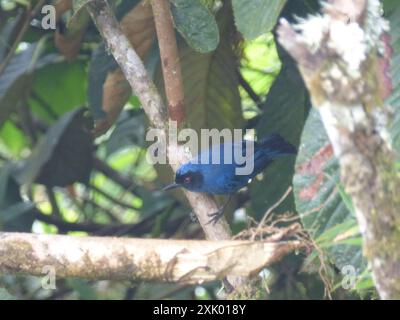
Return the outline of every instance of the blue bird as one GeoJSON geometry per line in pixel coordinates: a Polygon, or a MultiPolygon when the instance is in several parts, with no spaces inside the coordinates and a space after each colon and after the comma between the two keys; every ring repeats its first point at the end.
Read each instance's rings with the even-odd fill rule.
{"type": "Polygon", "coordinates": [[[271,134],[254,143],[254,152],[246,152],[246,139],[240,142],[215,145],[204,151],[188,162],[180,166],[175,175],[175,182],[167,186],[162,190],[168,190],[181,187],[193,192],[199,192],[220,195],[230,195],[225,204],[214,213],[208,214],[211,218],[209,222],[216,223],[221,217],[233,194],[245,186],[258,174],[277,158],[288,155],[296,154],[297,151],[295,147],[286,141],[278,134],[271,134]],[[250,173],[244,174],[238,174],[237,168],[245,168],[244,159],[253,161],[254,167],[250,173]],[[213,158],[217,152],[219,156],[219,162],[213,163],[213,158]],[[230,156],[225,157],[225,150],[231,150],[230,156]],[[235,161],[239,159],[236,155],[240,156],[241,151],[242,161],[235,161]]]}

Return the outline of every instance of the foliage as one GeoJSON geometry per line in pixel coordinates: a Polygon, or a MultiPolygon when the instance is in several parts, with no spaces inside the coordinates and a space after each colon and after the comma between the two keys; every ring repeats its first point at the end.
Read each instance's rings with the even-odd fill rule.
{"type": "MultiPolygon", "coordinates": [[[[199,225],[193,221],[182,195],[162,192],[160,187],[173,178],[167,166],[151,166],[146,159],[148,121],[117,64],[102,42],[95,26],[87,17],[82,20],[88,0],[75,0],[73,10],[67,10],[59,17],[58,30],[44,30],[40,25],[41,14],[37,15],[16,46],[15,53],[10,51],[20,31],[21,19],[26,19],[26,7],[18,2],[10,10],[0,9],[0,231],[56,233],[194,239],[202,236],[199,225]],[[63,45],[73,47],[77,54],[72,58],[62,50],[57,39],[63,28],[82,34],[78,41],[65,37],[63,45]]],[[[330,295],[348,298],[372,297],[374,289],[361,249],[361,240],[354,216],[351,200],[340,185],[338,168],[318,113],[312,110],[307,92],[294,62],[276,43],[274,29],[279,18],[303,17],[318,9],[318,1],[253,0],[249,1],[189,0],[170,0],[177,40],[184,84],[185,104],[189,126],[199,131],[203,128],[246,128],[260,138],[269,133],[278,133],[299,148],[298,155],[274,163],[246,189],[242,190],[229,209],[231,226],[235,233],[241,232],[246,225],[240,214],[244,212],[258,221],[291,185],[295,189],[273,213],[276,220],[288,211],[296,215],[316,248],[309,253],[287,257],[281,264],[262,273],[271,292],[260,289],[267,298],[323,298],[325,281],[322,277],[333,278],[330,295]],[[358,276],[355,291],[342,290],[340,270],[349,265],[354,266],[358,276]],[[327,274],[320,274],[323,265],[327,274]]],[[[129,283],[113,281],[97,282],[73,279],[60,279],[54,292],[41,290],[39,278],[0,276],[0,299],[42,298],[107,299],[185,298],[214,299],[218,297],[219,283],[209,283],[197,287],[168,284],[129,283]]],[[[162,95],[164,90],[159,51],[150,1],[110,0],[123,30],[143,61],[162,95]]],[[[400,2],[392,0],[385,0],[385,11],[391,23],[391,34],[394,51],[392,70],[394,91],[388,102],[393,106],[394,120],[391,129],[395,149],[400,151],[400,36],[400,2]]]]}

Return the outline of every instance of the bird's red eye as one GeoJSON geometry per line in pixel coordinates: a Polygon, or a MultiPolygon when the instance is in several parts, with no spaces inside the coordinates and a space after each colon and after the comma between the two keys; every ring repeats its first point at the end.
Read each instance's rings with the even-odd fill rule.
{"type": "Polygon", "coordinates": [[[192,177],[188,176],[184,178],[184,183],[187,184],[191,183],[191,178],[192,177]]]}

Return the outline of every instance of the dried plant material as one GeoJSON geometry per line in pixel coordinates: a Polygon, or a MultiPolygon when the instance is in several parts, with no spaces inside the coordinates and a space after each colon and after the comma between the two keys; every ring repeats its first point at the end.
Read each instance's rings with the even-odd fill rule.
{"type": "MultiPolygon", "coordinates": [[[[128,13],[124,16],[120,23],[122,30],[141,59],[145,60],[154,43],[156,36],[154,21],[151,5],[148,1],[142,1],[137,5],[128,13]]],[[[93,135],[98,136],[105,133],[115,122],[130,96],[132,92],[131,87],[120,69],[116,69],[108,73],[103,88],[103,104],[102,108],[106,115],[104,118],[97,121],[93,135]]]]}

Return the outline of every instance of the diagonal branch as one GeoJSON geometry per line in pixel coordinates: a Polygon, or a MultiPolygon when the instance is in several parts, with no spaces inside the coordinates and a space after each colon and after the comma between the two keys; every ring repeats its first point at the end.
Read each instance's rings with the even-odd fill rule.
{"type": "MultiPolygon", "coordinates": [[[[131,86],[134,92],[138,97],[148,118],[154,127],[161,130],[163,134],[162,139],[166,143],[166,130],[168,126],[168,118],[166,109],[158,92],[154,84],[150,79],[142,62],[137,54],[122,31],[116,19],[107,2],[103,0],[94,0],[89,2],[87,6],[88,10],[107,45],[131,86]]],[[[216,240],[229,239],[231,234],[229,226],[224,218],[214,225],[207,224],[209,219],[208,214],[218,210],[217,204],[211,197],[204,194],[197,194],[184,191],[185,195],[188,199],[190,204],[194,210],[203,229],[208,239],[216,240]]],[[[174,171],[178,170],[179,165],[187,160],[187,156],[182,147],[175,145],[170,145],[168,154],[171,165],[174,171]]]]}
{"type": "Polygon", "coordinates": [[[181,69],[176,39],[170,9],[170,5],[169,1],[161,0],[152,0],[152,6],[159,46],[166,95],[168,103],[168,111],[169,119],[177,122],[178,128],[185,123],[185,118],[184,94],[181,69]]]}

